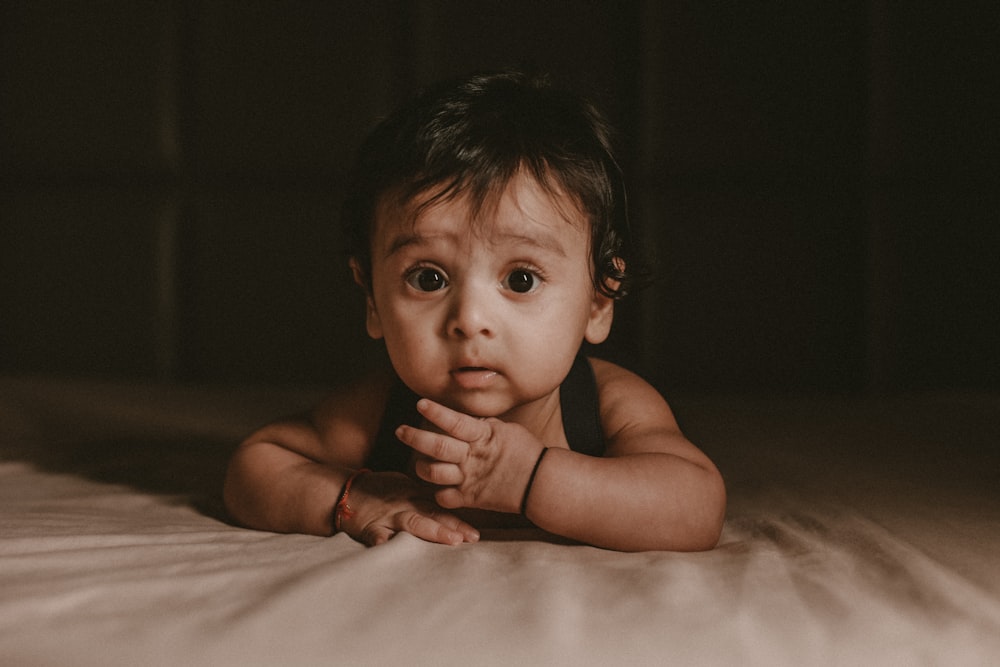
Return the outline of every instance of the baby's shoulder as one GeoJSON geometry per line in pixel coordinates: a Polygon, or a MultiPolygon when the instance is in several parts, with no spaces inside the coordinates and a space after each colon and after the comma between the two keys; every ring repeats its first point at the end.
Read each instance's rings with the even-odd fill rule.
{"type": "Polygon", "coordinates": [[[636,423],[652,421],[669,424],[673,423],[674,419],[667,402],[656,388],[638,374],[612,362],[596,358],[589,358],[595,378],[602,421],[606,429],[613,431],[636,423]]]}
{"type": "Polygon", "coordinates": [[[337,387],[328,393],[312,410],[310,418],[323,443],[342,453],[349,452],[355,457],[364,458],[371,447],[377,433],[386,405],[393,379],[387,374],[372,374],[337,387]]]}
{"type": "Polygon", "coordinates": [[[644,393],[649,392],[659,395],[655,388],[639,375],[615,363],[595,357],[588,357],[593,372],[599,395],[617,396],[623,393],[627,395],[632,392],[644,393]]]}

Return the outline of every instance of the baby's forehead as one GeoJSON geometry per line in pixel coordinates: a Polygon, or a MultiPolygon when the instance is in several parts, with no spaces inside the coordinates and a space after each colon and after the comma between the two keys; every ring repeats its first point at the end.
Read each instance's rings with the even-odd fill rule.
{"type": "Polygon", "coordinates": [[[456,230],[462,229],[486,239],[537,233],[581,235],[589,236],[591,229],[590,216],[584,212],[576,197],[568,195],[557,182],[542,183],[524,172],[517,174],[504,184],[478,194],[470,188],[457,185],[429,187],[413,195],[399,190],[389,193],[378,201],[372,233],[374,242],[380,237],[404,233],[428,233],[440,227],[456,230]]]}

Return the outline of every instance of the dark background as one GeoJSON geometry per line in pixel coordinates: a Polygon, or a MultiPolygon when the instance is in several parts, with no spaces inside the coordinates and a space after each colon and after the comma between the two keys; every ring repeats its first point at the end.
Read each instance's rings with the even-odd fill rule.
{"type": "Polygon", "coordinates": [[[362,2],[172,1],[66,2],[5,0],[0,6],[0,373],[180,381],[329,384],[373,364],[380,347],[364,337],[362,296],[349,281],[336,223],[345,167],[367,128],[418,85],[475,69],[519,65],[540,69],[599,100],[618,126],[636,217],[659,281],[620,313],[607,355],[627,362],[669,392],[842,393],[1000,389],[1000,191],[998,187],[997,16],[992,4],[858,2],[540,2],[362,2]]]}

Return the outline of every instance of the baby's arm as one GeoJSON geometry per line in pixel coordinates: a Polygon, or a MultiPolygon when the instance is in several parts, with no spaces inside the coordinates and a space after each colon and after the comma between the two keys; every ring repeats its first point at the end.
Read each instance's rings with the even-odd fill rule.
{"type": "MultiPolygon", "coordinates": [[[[606,457],[598,458],[576,453],[564,448],[550,447],[535,474],[525,508],[528,519],[549,532],[599,546],[623,550],[697,550],[713,548],[719,538],[725,511],[725,491],[722,479],[712,462],[682,435],[667,404],[654,388],[637,376],[608,362],[592,361],[599,388],[601,417],[607,443],[606,457]]],[[[469,505],[510,512],[520,509],[520,499],[543,444],[519,426],[492,420],[480,421],[424,401],[421,412],[451,437],[405,428],[399,433],[403,440],[438,463],[423,462],[417,470],[426,480],[447,486],[437,493],[443,507],[469,505]]]]}
{"type": "Polygon", "coordinates": [[[720,535],[725,513],[726,495],[722,477],[710,459],[683,436],[667,403],[653,387],[634,374],[607,362],[592,360],[599,387],[601,419],[607,444],[605,458],[588,457],[565,450],[550,451],[535,476],[526,515],[544,529],[588,542],[625,550],[639,549],[702,550],[714,547],[720,535]]]}
{"type": "MultiPolygon", "coordinates": [[[[346,480],[361,467],[370,449],[386,397],[387,388],[384,383],[370,382],[347,392],[341,392],[324,401],[309,415],[273,423],[255,432],[240,445],[230,461],[223,496],[229,513],[243,525],[263,530],[329,535],[333,532],[333,512],[346,480]]],[[[342,530],[362,542],[373,545],[384,542],[397,532],[405,531],[429,541],[453,544],[477,539],[478,534],[472,527],[436,506],[430,490],[422,484],[399,473],[367,472],[355,478],[350,490],[350,504],[354,514],[343,521],[342,530]]]]}

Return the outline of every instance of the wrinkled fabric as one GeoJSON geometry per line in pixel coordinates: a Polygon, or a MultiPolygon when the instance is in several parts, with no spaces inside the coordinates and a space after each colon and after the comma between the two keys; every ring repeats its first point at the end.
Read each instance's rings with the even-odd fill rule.
{"type": "Polygon", "coordinates": [[[0,665],[207,665],[452,664],[625,665],[684,664],[983,665],[1000,663],[1000,505],[997,501],[1000,399],[982,396],[918,396],[871,402],[840,399],[708,399],[671,401],[686,431],[721,467],[729,489],[729,512],[719,547],[704,553],[619,553],[555,540],[535,531],[485,531],[481,543],[451,547],[429,544],[405,534],[370,550],[341,535],[329,538],[250,531],[229,524],[221,508],[218,489],[228,454],[241,437],[263,422],[310,405],[319,394],[288,389],[180,387],[21,379],[0,380],[0,665]]]}

